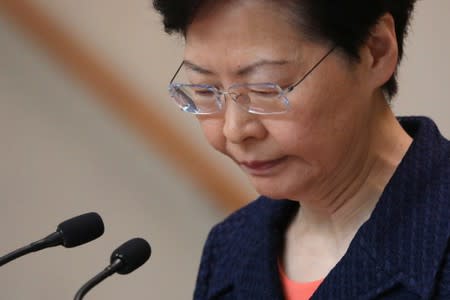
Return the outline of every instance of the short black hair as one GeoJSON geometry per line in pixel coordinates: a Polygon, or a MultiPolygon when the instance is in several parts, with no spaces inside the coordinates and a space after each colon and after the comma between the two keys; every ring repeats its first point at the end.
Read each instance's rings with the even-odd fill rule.
{"type": "MultiPolygon", "coordinates": [[[[406,36],[412,11],[416,0],[285,0],[281,1],[269,0],[262,0],[293,7],[296,18],[295,22],[300,25],[303,34],[313,39],[330,41],[351,59],[359,61],[359,49],[366,42],[370,35],[370,31],[383,15],[387,13],[391,14],[395,22],[395,28],[398,46],[399,63],[403,55],[404,40],[406,36]]],[[[209,0],[153,0],[153,4],[156,10],[160,12],[163,17],[164,28],[167,33],[177,33],[185,35],[188,27],[194,18],[199,8],[209,0]]],[[[397,92],[398,88],[395,72],[389,80],[384,84],[383,89],[390,100],[397,92]]]]}

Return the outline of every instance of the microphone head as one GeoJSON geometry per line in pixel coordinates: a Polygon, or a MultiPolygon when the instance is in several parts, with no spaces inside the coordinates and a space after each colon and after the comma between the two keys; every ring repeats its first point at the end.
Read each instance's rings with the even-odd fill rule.
{"type": "Polygon", "coordinates": [[[104,225],[101,217],[95,212],[90,212],[67,220],[58,225],[57,230],[61,235],[62,241],[62,245],[68,248],[75,247],[80,245],[91,241],[101,236],[104,232],[104,225]]]}
{"type": "Polygon", "coordinates": [[[141,238],[135,238],[126,242],[120,246],[113,252],[111,256],[110,261],[112,263],[118,259],[122,262],[121,267],[117,271],[117,273],[122,274],[127,274],[133,271],[138,268],[146,262],[149,258],[151,254],[151,248],[148,242],[141,238]]]}

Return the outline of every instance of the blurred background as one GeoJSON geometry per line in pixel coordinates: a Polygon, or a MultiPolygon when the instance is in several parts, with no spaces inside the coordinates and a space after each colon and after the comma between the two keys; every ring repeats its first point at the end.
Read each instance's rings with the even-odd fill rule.
{"type": "MultiPolygon", "coordinates": [[[[182,58],[183,39],[176,37],[168,37],[163,31],[159,16],[152,10],[151,0],[0,0],[0,255],[40,238],[54,231],[61,221],[85,212],[96,211],[103,217],[106,229],[104,236],[93,242],[73,249],[55,248],[26,256],[0,268],[0,299],[71,299],[82,284],[109,264],[109,256],[116,247],[131,238],[139,236],[149,240],[153,249],[152,257],[143,267],[128,276],[114,275],[89,293],[86,299],[191,299],[202,248],[209,229],[231,212],[254,198],[255,193],[239,170],[227,160],[209,148],[193,118],[177,110],[167,95],[167,83],[182,58]]],[[[427,115],[434,119],[446,137],[450,137],[450,57],[450,17],[450,2],[446,0],[418,1],[406,47],[406,53],[400,72],[400,91],[393,104],[397,115],[427,115]]]]}

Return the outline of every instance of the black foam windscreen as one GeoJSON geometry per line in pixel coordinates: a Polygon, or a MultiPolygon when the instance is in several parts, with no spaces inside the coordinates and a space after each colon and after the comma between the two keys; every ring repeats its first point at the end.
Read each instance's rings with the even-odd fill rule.
{"type": "Polygon", "coordinates": [[[82,244],[89,242],[101,236],[104,232],[104,226],[103,222],[101,218],[98,214],[94,212],[90,212],[67,220],[58,225],[57,232],[60,232],[62,234],[63,246],[68,248],[75,247],[82,244]]]}
{"type": "Polygon", "coordinates": [[[122,266],[118,269],[117,273],[122,274],[127,274],[133,271],[138,268],[148,260],[151,254],[151,248],[148,242],[141,238],[135,238],[126,242],[117,248],[112,254],[110,260],[112,264],[116,259],[120,259],[122,262],[122,266]]]}

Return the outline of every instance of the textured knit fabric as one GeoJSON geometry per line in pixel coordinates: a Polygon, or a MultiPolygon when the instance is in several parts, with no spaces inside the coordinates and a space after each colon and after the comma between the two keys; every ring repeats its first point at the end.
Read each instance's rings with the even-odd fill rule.
{"type": "MultiPolygon", "coordinates": [[[[450,299],[450,257],[449,244],[450,222],[450,142],[443,138],[432,121],[422,117],[399,118],[402,125],[414,141],[386,187],[369,220],[362,225],[353,239],[346,253],[326,277],[311,299],[355,300],[359,299],[450,299]]],[[[234,213],[211,230],[205,245],[194,295],[195,300],[212,299],[275,300],[284,298],[278,270],[277,259],[283,242],[285,229],[299,208],[298,202],[261,197],[234,213]]]]}

